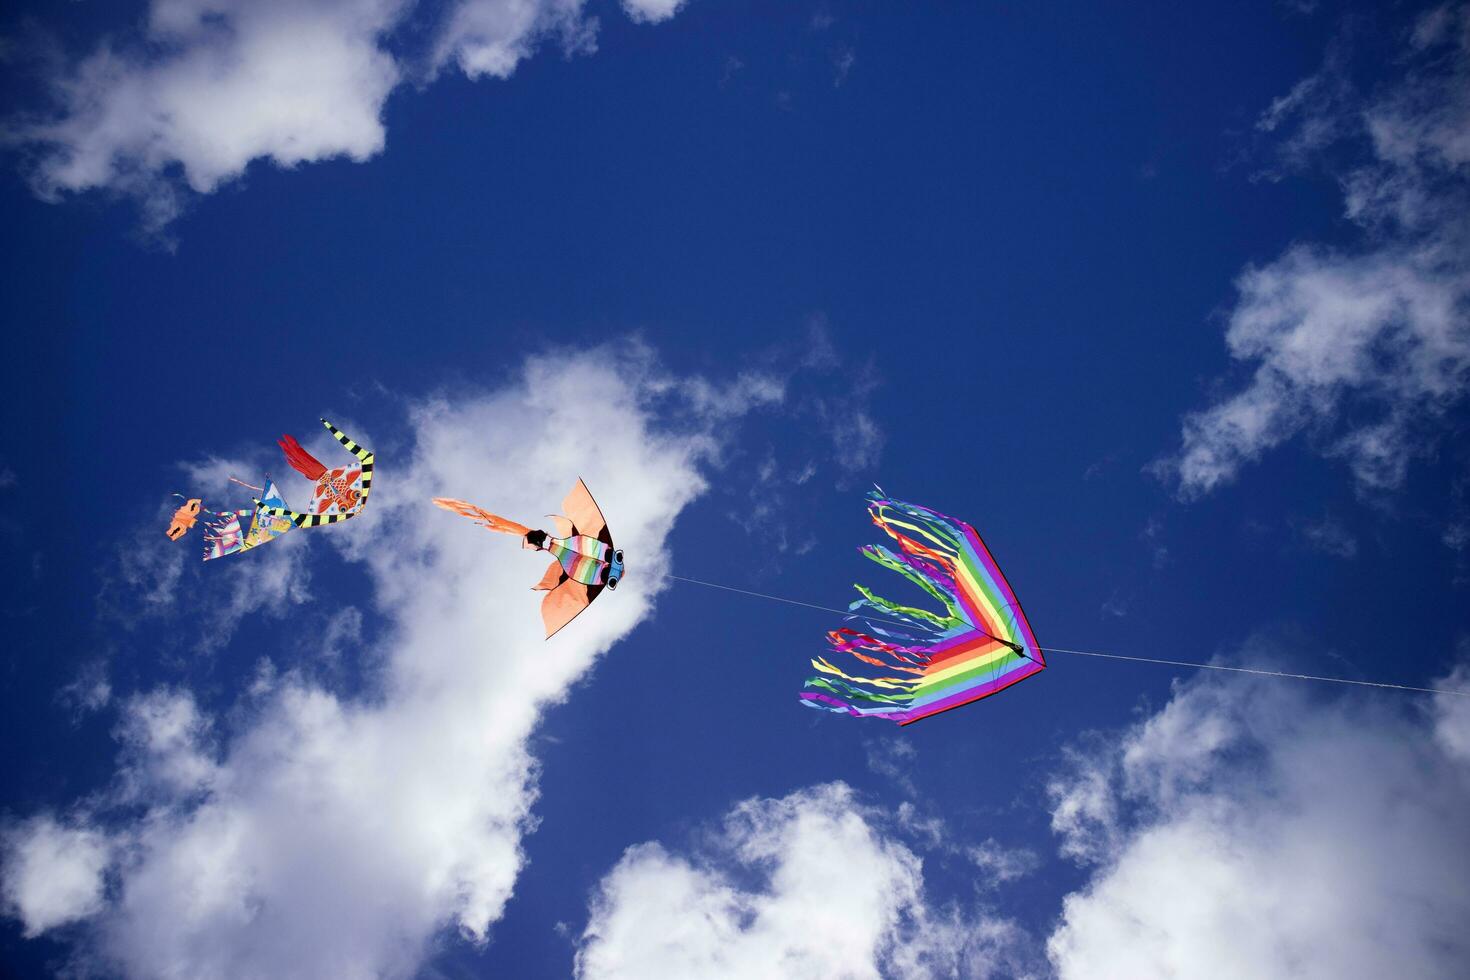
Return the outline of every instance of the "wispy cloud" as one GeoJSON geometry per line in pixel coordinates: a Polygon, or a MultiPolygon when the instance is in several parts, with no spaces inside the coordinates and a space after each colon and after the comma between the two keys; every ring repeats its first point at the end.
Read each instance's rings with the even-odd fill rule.
{"type": "Polygon", "coordinates": [[[738,56],[731,54],[724,59],[718,84],[721,89],[727,88],[739,73],[745,69],[746,63],[738,56]]]}
{"type": "Polygon", "coordinates": [[[1041,859],[1036,852],[1028,848],[1007,847],[991,837],[983,842],[965,849],[967,856],[983,873],[982,881],[990,887],[995,887],[1030,875],[1040,867],[1041,859]]]}
{"type": "Polygon", "coordinates": [[[1171,557],[1170,550],[1165,541],[1165,530],[1162,520],[1157,517],[1150,517],[1139,535],[1139,539],[1143,542],[1148,550],[1154,569],[1161,569],[1170,563],[1171,557]]]}
{"type": "Polygon", "coordinates": [[[833,87],[841,87],[848,77],[857,61],[856,53],[852,45],[840,44],[833,48],[829,54],[833,71],[833,87]]]}
{"type": "Polygon", "coordinates": [[[1355,557],[1358,552],[1358,540],[1342,522],[1328,514],[1319,520],[1309,521],[1299,525],[1297,530],[1303,541],[1312,549],[1333,557],[1348,559],[1355,557]]]}
{"type": "Polygon", "coordinates": [[[1329,150],[1355,158],[1355,165],[1330,167],[1343,190],[1345,215],[1359,227],[1360,241],[1351,250],[1299,243],[1271,262],[1246,269],[1237,280],[1238,297],[1228,317],[1226,340],[1232,357],[1254,369],[1246,387],[1183,420],[1183,447],[1154,468],[1175,481],[1184,498],[1199,496],[1232,481],[1244,466],[1297,435],[1307,432],[1326,455],[1347,460],[1359,487],[1370,492],[1399,487],[1414,456],[1431,451],[1440,420],[1464,395],[1470,376],[1470,50],[1467,7],[1445,5],[1423,16],[1410,34],[1399,80],[1369,97],[1356,93],[1340,49],[1334,49],[1323,69],[1269,106],[1258,129],[1278,140],[1278,163],[1263,173],[1275,180],[1325,161],[1329,150]]]}
{"type": "MultiPolygon", "coordinates": [[[[734,388],[746,399],[766,388],[771,396],[757,398],[749,407],[781,413],[783,426],[804,438],[770,445],[759,455],[747,454],[740,474],[749,482],[726,481],[741,489],[744,498],[730,514],[732,521],[767,543],[767,555],[774,560],[785,554],[805,555],[819,544],[800,518],[802,504],[821,483],[846,488],[874,469],[880,461],[886,436],[871,415],[870,402],[881,381],[870,364],[852,364],[840,353],[825,315],[810,316],[799,339],[776,345],[755,357],[760,367],[742,372],[741,379],[761,379],[760,385],[744,380],[734,388]],[[797,452],[788,451],[787,444],[796,444],[797,452]]],[[[720,402],[695,395],[697,402],[720,402]]]]}
{"type": "Polygon", "coordinates": [[[76,716],[100,710],[110,702],[112,697],[112,686],[108,674],[107,660],[98,658],[86,662],[78,670],[73,680],[58,691],[58,701],[72,709],[76,716]]]}
{"type": "Polygon", "coordinates": [[[913,799],[918,793],[912,778],[916,766],[918,751],[911,741],[903,738],[889,737],[870,737],[863,740],[867,768],[876,775],[888,780],[901,789],[908,798],[913,799]]]}
{"type": "Polygon", "coordinates": [[[1101,605],[1100,614],[1105,618],[1121,619],[1127,617],[1131,604],[1131,598],[1122,594],[1119,590],[1115,589],[1101,605]]]}
{"type": "Polygon", "coordinates": [[[685,4],[688,0],[622,0],[623,11],[635,22],[648,23],[658,23],[672,18],[685,4]]]}
{"type": "Polygon", "coordinates": [[[215,760],[217,751],[213,743],[212,720],[201,711],[189,691],[161,688],[144,695],[133,695],[123,707],[120,721],[114,734],[122,749],[118,774],[118,798],[124,802],[173,800],[211,789],[219,773],[215,760]]]}

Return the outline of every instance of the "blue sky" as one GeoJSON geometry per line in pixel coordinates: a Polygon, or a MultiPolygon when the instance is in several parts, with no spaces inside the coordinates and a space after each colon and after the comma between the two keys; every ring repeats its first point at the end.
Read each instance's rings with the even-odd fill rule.
{"type": "Polygon", "coordinates": [[[1470,690],[1470,442],[1466,441],[1470,284],[1470,11],[1454,4],[935,5],[323,0],[308,3],[156,2],[126,5],[12,3],[1,16],[6,358],[0,462],[8,635],[0,681],[0,971],[23,976],[1085,976],[1463,973],[1470,721],[1459,700],[1054,656],[1049,671],[985,702],[906,729],[805,711],[794,697],[837,616],[676,582],[667,573],[838,607],[857,581],[889,587],[855,551],[874,538],[860,499],[869,484],[972,521],[988,539],[1045,645],[1470,690]],[[361,518],[206,566],[161,535],[177,491],[243,506],[225,475],[294,480],[272,443],[289,431],[327,459],[323,415],[379,454],[373,505],[361,518]],[[460,496],[530,524],[580,476],[587,478],[628,558],[629,580],[549,644],[539,639],[534,558],[427,505],[432,494],[460,496]]]}

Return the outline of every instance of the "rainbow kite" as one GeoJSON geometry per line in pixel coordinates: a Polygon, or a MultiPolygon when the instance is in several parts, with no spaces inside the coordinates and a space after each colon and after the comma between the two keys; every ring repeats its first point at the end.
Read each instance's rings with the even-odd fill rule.
{"type": "Polygon", "coordinates": [[[905,725],[989,696],[1045,669],[1045,660],[1017,599],[983,541],[970,525],[926,508],[888,498],[880,491],[868,493],[870,518],[898,544],[899,554],[880,544],[860,549],[867,558],[907,578],[945,606],[945,615],[894,603],[858,585],[862,597],[850,606],[864,630],[841,628],[827,633],[833,649],[897,676],[857,676],[843,672],[823,657],[811,662],[820,673],[808,680],[800,697],[807,706],[856,716],[883,718],[905,725]]]}

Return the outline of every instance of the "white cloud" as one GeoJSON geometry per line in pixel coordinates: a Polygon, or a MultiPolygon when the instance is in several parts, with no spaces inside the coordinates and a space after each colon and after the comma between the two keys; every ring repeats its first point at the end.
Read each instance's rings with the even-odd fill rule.
{"type": "Polygon", "coordinates": [[[124,706],[120,723],[114,735],[124,747],[124,763],[119,772],[121,798],[127,800],[169,800],[190,795],[210,788],[217,774],[210,738],[211,721],[201,714],[191,693],[159,689],[149,694],[133,696],[124,706]]]}
{"type": "Polygon", "coordinates": [[[107,705],[112,699],[112,688],[105,660],[99,658],[85,663],[79,668],[73,680],[58,691],[58,699],[73,710],[77,716],[99,710],[107,705]]]}
{"type": "MultiPolygon", "coordinates": [[[[1435,736],[1448,754],[1466,764],[1470,764],[1470,697],[1439,696],[1431,704],[1435,736]]],[[[1451,691],[1470,692],[1470,667],[1461,664],[1439,686],[1451,691]]]]}
{"type": "Polygon", "coordinates": [[[147,222],[158,227],[178,214],[179,187],[166,177],[169,168],[179,167],[185,186],[203,194],[240,175],[251,160],[266,157],[284,168],[341,155],[361,161],[381,151],[385,137],[381,119],[382,103],[403,75],[395,59],[381,47],[381,38],[410,6],[407,0],[154,0],[145,30],[146,51],[105,44],[54,80],[56,116],[17,128],[11,138],[43,149],[33,180],[37,191],[47,199],[98,187],[136,194],[145,202],[147,222]]]}
{"type": "Polygon", "coordinates": [[[745,371],[732,381],[721,383],[713,383],[699,376],[671,380],[668,387],[678,392],[697,415],[715,422],[744,415],[756,409],[779,405],[785,400],[789,377],[763,371],[745,371]]]}
{"type": "Polygon", "coordinates": [[[1470,827],[1463,818],[1470,805],[1470,756],[1449,751],[1463,731],[1451,697],[1425,703],[1442,713],[1431,725],[1414,709],[1423,705],[1396,694],[1319,700],[1308,686],[1273,680],[1221,681],[1204,675],[1178,687],[1167,707],[1121,736],[1075,753],[1072,774],[1052,782],[1053,822],[1065,853],[1094,866],[1087,886],[1068,896],[1047,950],[1060,977],[1355,977],[1459,975],[1470,956],[1463,924],[1470,916],[1470,827]]]}
{"type": "Polygon", "coordinates": [[[83,827],[63,825],[47,814],[10,829],[0,842],[0,894],[5,912],[20,919],[28,938],[82,919],[102,906],[105,869],[110,859],[109,843],[104,835],[83,827]]]}
{"type": "MultiPolygon", "coordinates": [[[[394,37],[417,6],[412,0],[154,0],[135,37],[104,39],[92,53],[69,64],[60,59],[48,80],[53,102],[49,110],[10,121],[2,139],[30,150],[35,165],[29,176],[37,193],[47,200],[101,188],[138,199],[146,229],[157,232],[175,218],[191,194],[205,194],[242,175],[253,160],[268,160],[283,168],[339,157],[361,162],[381,152],[387,139],[383,116],[387,97],[411,76],[429,77],[452,63],[471,77],[506,77],[545,40],[555,37],[569,54],[594,50],[597,21],[584,15],[583,0],[458,0],[447,5],[424,57],[400,54],[394,37]]],[[[651,1],[630,6],[642,20],[665,20],[677,8],[651,1]]]]}
{"type": "Polygon", "coordinates": [[[781,799],[750,799],[736,806],[708,848],[684,858],[655,842],[632,846],[599,885],[577,956],[577,975],[592,980],[605,978],[770,977],[782,976],[903,977],[1021,975],[1025,966],[1012,955],[1023,947],[1017,927],[1007,920],[926,905],[920,857],[885,830],[887,815],[859,805],[847,785],[834,783],[801,790],[781,799]],[[753,873],[760,883],[753,889],[735,881],[753,873]]]}
{"type": "Polygon", "coordinates": [[[312,654],[324,661],[335,662],[354,649],[361,649],[363,637],[362,631],[363,619],[362,613],[355,606],[347,606],[332,613],[319,637],[312,637],[313,648],[312,654]]]}
{"type": "MultiPolygon", "coordinates": [[[[166,690],[130,700],[118,732],[123,748],[116,792],[88,831],[117,849],[116,886],[102,906],[72,901],[64,918],[10,900],[36,932],[91,910],[77,954],[102,971],[134,976],[400,977],[413,975],[434,939],[447,926],[471,942],[483,942],[503,910],[524,862],[520,838],[535,822],[536,764],[526,745],[546,706],[562,701],[598,658],[649,613],[668,559],[664,542],[678,513],[705,487],[698,465],[714,444],[707,421],[671,399],[669,381],[644,348],[608,348],[581,355],[533,359],[517,381],[493,393],[465,392],[419,405],[412,413],[413,450],[383,462],[371,509],[351,524],[319,534],[370,572],[376,611],[387,624],[374,640],[375,684],[359,698],[343,698],[294,671],[278,676],[269,666],[228,715],[231,725],[206,717],[186,691],[166,690]],[[543,639],[534,584],[544,564],[505,539],[425,504],[430,495],[459,495],[523,520],[554,510],[579,474],[594,491],[629,559],[627,580],[549,643],[543,639]],[[593,424],[584,392],[601,390],[593,424]]],[[[5,885],[13,892],[26,888],[24,875],[5,885]]]]}
{"type": "Polygon", "coordinates": [[[1093,764],[1091,757],[1069,749],[1064,755],[1073,769],[1066,779],[1054,779],[1047,785],[1052,804],[1051,827],[1061,838],[1060,850],[1063,856],[1085,861],[1096,861],[1116,847],[1118,819],[1117,810],[1118,806],[1107,771],[1093,764]]]}
{"type": "Polygon", "coordinates": [[[656,23],[670,19],[685,4],[686,0],[622,0],[622,6],[626,14],[635,22],[656,23]]]}
{"type": "Polygon", "coordinates": [[[1302,245],[1269,265],[1247,271],[1237,283],[1241,296],[1231,318],[1226,338],[1234,358],[1259,363],[1250,386],[1206,411],[1185,417],[1183,450],[1171,463],[1186,495],[1206,492],[1233,479],[1241,467],[1309,427],[1331,427],[1339,411],[1363,403],[1376,410],[1376,421],[1344,428],[1329,438],[1328,453],[1347,458],[1361,486],[1387,489],[1401,484],[1409,461],[1422,444],[1413,436],[1416,421],[1437,417],[1461,397],[1470,371],[1470,337],[1463,308],[1470,299],[1470,272],[1465,256],[1438,245],[1419,250],[1387,248],[1356,257],[1302,245]]]}
{"type": "Polygon", "coordinates": [[[1189,498],[1232,481],[1244,466],[1297,435],[1308,432],[1328,455],[1346,458],[1361,489],[1380,490],[1399,486],[1413,457],[1431,451],[1435,424],[1463,397],[1470,376],[1470,201],[1466,180],[1470,157],[1470,29],[1466,8],[1443,8],[1420,22],[1410,46],[1415,54],[1398,83],[1372,98],[1356,97],[1336,53],[1323,70],[1271,105],[1258,127],[1281,138],[1281,158],[1288,169],[1303,167],[1343,143],[1361,148],[1358,164],[1339,175],[1346,213],[1362,230],[1362,240],[1353,251],[1299,243],[1268,264],[1247,268],[1237,280],[1238,297],[1229,317],[1226,339],[1232,357],[1254,369],[1246,387],[1183,420],[1183,448],[1156,466],[1189,498]],[[1462,25],[1457,34],[1440,24],[1446,17],[1462,25]]]}
{"type": "Polygon", "coordinates": [[[597,21],[583,14],[584,0],[461,0],[453,6],[437,41],[432,59],[435,69],[454,62],[470,78],[489,76],[504,79],[511,75],[522,60],[530,56],[544,38],[558,36],[567,54],[594,52],[597,21]]]}

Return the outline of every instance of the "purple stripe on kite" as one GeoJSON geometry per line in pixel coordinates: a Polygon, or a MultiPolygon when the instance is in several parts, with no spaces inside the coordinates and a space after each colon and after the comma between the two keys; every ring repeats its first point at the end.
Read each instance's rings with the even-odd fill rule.
{"type": "Polygon", "coordinates": [[[885,548],[886,552],[894,558],[925,576],[950,587],[947,591],[953,591],[957,583],[943,568],[929,560],[917,558],[901,551],[895,552],[885,548]]]}

